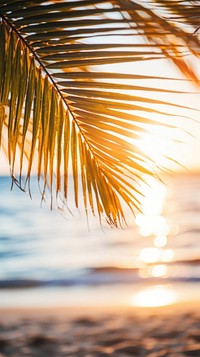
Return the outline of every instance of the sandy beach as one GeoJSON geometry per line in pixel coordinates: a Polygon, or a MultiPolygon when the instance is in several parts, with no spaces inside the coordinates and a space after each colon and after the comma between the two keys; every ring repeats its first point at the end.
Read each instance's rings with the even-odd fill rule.
{"type": "Polygon", "coordinates": [[[188,302],[187,304],[177,304],[169,307],[155,308],[109,308],[97,306],[98,307],[90,309],[89,307],[83,308],[71,307],[48,309],[5,309],[0,311],[0,357],[13,356],[38,356],[42,357],[51,356],[104,357],[108,356],[119,357],[134,356],[167,357],[200,356],[200,311],[198,303],[192,304],[188,302]]]}

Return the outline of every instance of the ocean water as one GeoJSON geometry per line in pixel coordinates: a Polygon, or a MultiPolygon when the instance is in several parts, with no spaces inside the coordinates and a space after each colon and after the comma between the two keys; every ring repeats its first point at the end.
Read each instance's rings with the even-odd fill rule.
{"type": "MultiPolygon", "coordinates": [[[[41,198],[35,177],[32,182],[32,199],[17,187],[10,191],[10,177],[0,177],[0,307],[31,306],[44,306],[56,304],[80,304],[92,300],[114,303],[114,299],[119,293],[122,302],[124,292],[133,292],[145,286],[149,289],[154,289],[154,295],[167,297],[168,288],[183,286],[186,292],[197,296],[200,291],[200,176],[196,175],[177,174],[174,178],[166,179],[166,185],[153,181],[142,189],[145,195],[143,199],[143,214],[137,214],[135,222],[128,211],[127,215],[129,225],[123,229],[112,229],[105,224],[101,228],[97,218],[90,217],[89,226],[82,210],[78,211],[73,210],[73,214],[56,210],[50,211],[49,202],[41,206],[41,198]],[[46,297],[51,296],[49,303],[46,297]]],[[[69,200],[69,206],[72,205],[72,196],[69,200]]],[[[142,294],[138,299],[142,302],[142,294]]]]}

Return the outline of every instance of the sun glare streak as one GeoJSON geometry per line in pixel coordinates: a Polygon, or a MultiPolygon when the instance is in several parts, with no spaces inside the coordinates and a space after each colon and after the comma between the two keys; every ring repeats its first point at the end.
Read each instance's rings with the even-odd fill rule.
{"type": "Polygon", "coordinates": [[[163,249],[152,247],[148,248],[143,248],[140,253],[139,255],[139,259],[143,262],[149,264],[151,264],[159,262],[169,262],[173,260],[174,258],[175,253],[174,252],[172,249],[163,249]]]}
{"type": "Polygon", "coordinates": [[[160,307],[170,305],[176,302],[177,300],[177,296],[175,292],[171,287],[163,285],[157,285],[155,286],[149,287],[142,290],[138,292],[138,293],[131,297],[130,302],[131,306],[146,307],[160,307]]]}
{"type": "Polygon", "coordinates": [[[167,262],[165,263],[170,262],[174,259],[175,256],[175,253],[173,249],[166,249],[162,251],[164,252],[163,253],[161,257],[162,262],[167,262]]]}
{"type": "Polygon", "coordinates": [[[175,254],[174,250],[167,248],[168,239],[168,235],[171,231],[171,226],[163,214],[167,193],[166,187],[162,184],[151,179],[149,186],[145,186],[144,191],[145,195],[142,204],[143,214],[138,214],[136,220],[142,239],[152,239],[152,245],[142,248],[138,255],[138,260],[139,276],[143,278],[157,278],[166,277],[168,270],[167,263],[173,261],[175,254]]]}
{"type": "Polygon", "coordinates": [[[163,210],[163,206],[165,202],[167,194],[167,189],[164,184],[161,183],[156,180],[152,179],[149,178],[148,183],[148,185],[143,184],[145,185],[142,188],[144,194],[144,198],[142,203],[143,213],[144,215],[149,216],[159,216],[162,214],[163,210]]]}
{"type": "Polygon", "coordinates": [[[143,190],[144,194],[144,198],[142,202],[142,208],[143,214],[138,214],[136,218],[136,223],[139,227],[140,233],[142,236],[146,237],[150,235],[161,236],[166,236],[169,232],[169,227],[165,219],[162,215],[162,213],[167,193],[166,187],[162,184],[158,182],[151,180],[150,182],[150,186],[144,186],[143,190]]]}
{"type": "Polygon", "coordinates": [[[155,237],[153,243],[155,247],[160,248],[164,247],[167,243],[167,237],[164,235],[159,235],[155,237]]]}
{"type": "Polygon", "coordinates": [[[154,247],[150,248],[146,248],[142,249],[139,256],[142,261],[146,263],[155,263],[159,261],[160,257],[160,250],[156,248],[152,248],[154,247]]]}
{"type": "MultiPolygon", "coordinates": [[[[147,133],[140,138],[137,143],[138,148],[144,152],[144,154],[148,155],[156,164],[158,168],[178,168],[178,164],[175,164],[174,159],[178,161],[179,153],[181,146],[182,142],[181,141],[181,137],[179,140],[179,133],[174,129],[173,131],[168,128],[163,126],[159,126],[159,121],[158,125],[153,128],[147,133]]],[[[165,119],[164,122],[166,123],[168,119],[165,119]]],[[[163,118],[160,118],[162,123],[163,118]]]]}
{"type": "Polygon", "coordinates": [[[136,223],[140,228],[140,234],[145,237],[152,235],[160,236],[167,235],[169,232],[169,228],[167,223],[164,217],[162,216],[151,214],[150,215],[140,214],[141,215],[137,215],[136,222],[136,223]]]}
{"type": "Polygon", "coordinates": [[[156,278],[158,277],[162,277],[166,276],[168,270],[166,265],[162,264],[158,265],[156,265],[152,267],[151,271],[151,275],[156,278]]]}

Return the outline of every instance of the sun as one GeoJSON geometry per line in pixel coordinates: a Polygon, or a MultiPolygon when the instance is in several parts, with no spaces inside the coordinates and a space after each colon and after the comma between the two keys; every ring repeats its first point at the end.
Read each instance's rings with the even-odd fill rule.
{"type": "Polygon", "coordinates": [[[172,136],[170,130],[158,125],[150,131],[142,136],[137,142],[137,147],[146,155],[151,158],[152,161],[156,164],[158,168],[174,169],[175,166],[178,166],[177,162],[180,148],[178,142],[172,136]]]}

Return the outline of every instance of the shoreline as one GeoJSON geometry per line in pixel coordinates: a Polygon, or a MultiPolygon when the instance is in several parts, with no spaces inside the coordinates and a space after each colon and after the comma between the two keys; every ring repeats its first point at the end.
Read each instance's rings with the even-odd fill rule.
{"type": "Polygon", "coordinates": [[[176,314],[184,313],[186,311],[193,313],[200,311],[200,300],[195,299],[191,299],[191,300],[179,302],[163,306],[154,306],[150,307],[146,306],[139,306],[119,304],[112,305],[108,304],[102,304],[104,305],[94,303],[90,305],[62,305],[42,307],[35,306],[23,307],[0,307],[0,320],[6,316],[13,315],[11,316],[19,315],[23,316],[28,315],[35,317],[39,316],[41,314],[45,316],[50,313],[58,316],[59,314],[68,313],[72,318],[76,315],[83,314],[89,315],[112,314],[120,314],[118,315],[135,313],[143,315],[143,314],[147,314],[147,315],[152,313],[165,314],[171,313],[176,314]]]}
{"type": "Polygon", "coordinates": [[[143,283],[137,284],[124,284],[108,285],[86,286],[62,287],[28,288],[30,289],[0,289],[0,311],[7,309],[34,309],[44,308],[53,309],[60,306],[64,309],[73,307],[89,309],[93,306],[98,306],[101,308],[123,309],[148,308],[169,306],[168,305],[185,306],[190,305],[191,307],[200,305],[200,286],[196,283],[184,283],[168,284],[163,281],[161,284],[156,283],[147,284],[143,283]]]}

